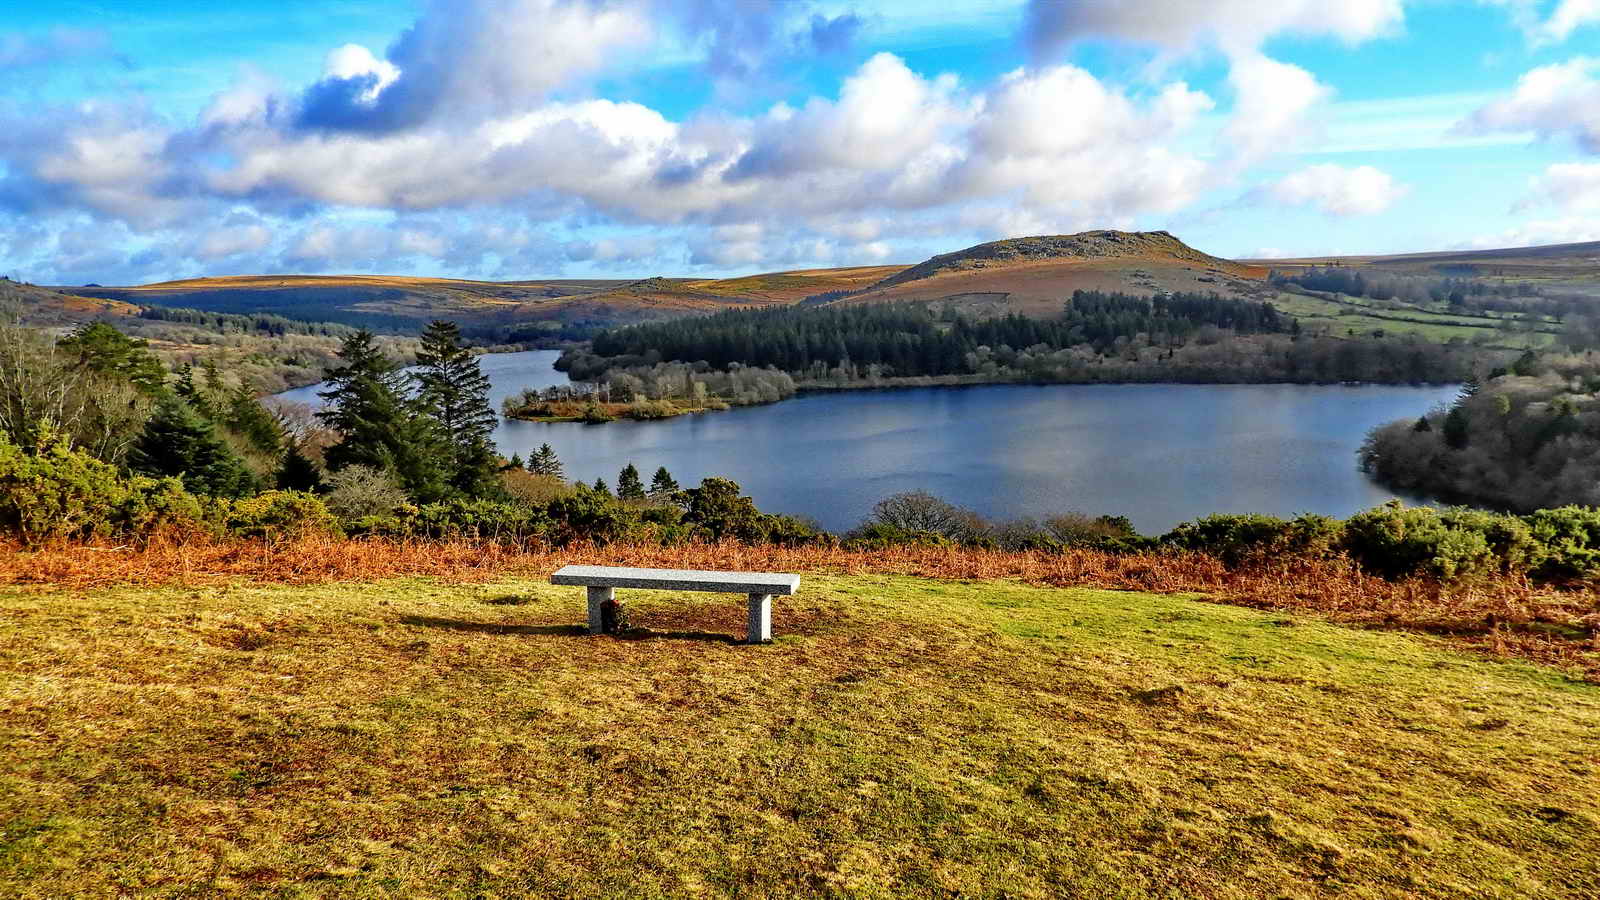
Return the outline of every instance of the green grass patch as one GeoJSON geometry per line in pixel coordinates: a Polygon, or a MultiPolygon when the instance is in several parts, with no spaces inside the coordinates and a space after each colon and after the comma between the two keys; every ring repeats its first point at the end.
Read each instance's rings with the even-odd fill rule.
{"type": "Polygon", "coordinates": [[[1600,690],[1542,668],[1459,655],[1424,637],[1364,631],[1171,596],[879,576],[805,577],[802,595],[775,603],[774,645],[742,646],[743,598],[622,591],[637,630],[622,639],[583,636],[583,592],[523,580],[471,586],[416,580],[309,587],[256,586],[0,592],[0,895],[30,897],[138,895],[517,896],[687,895],[1576,897],[1600,895],[1600,690]]]}

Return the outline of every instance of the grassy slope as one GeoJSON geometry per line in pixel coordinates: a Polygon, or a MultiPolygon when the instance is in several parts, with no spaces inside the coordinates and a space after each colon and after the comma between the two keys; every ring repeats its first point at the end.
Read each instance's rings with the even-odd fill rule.
{"type": "Polygon", "coordinates": [[[1600,688],[1569,682],[1547,670],[1462,656],[1425,640],[1153,595],[879,576],[807,577],[802,595],[776,604],[776,645],[751,649],[726,640],[743,628],[738,599],[627,593],[636,624],[649,628],[628,641],[580,636],[581,593],[528,580],[463,586],[421,579],[308,587],[6,589],[0,606],[0,894],[27,896],[252,892],[353,896],[470,896],[787,893],[1151,896],[1593,896],[1600,891],[1600,688]]]}

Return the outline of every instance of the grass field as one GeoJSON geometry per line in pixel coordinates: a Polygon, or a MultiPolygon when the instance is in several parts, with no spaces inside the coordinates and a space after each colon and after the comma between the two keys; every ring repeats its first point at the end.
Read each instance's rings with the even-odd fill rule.
{"type": "Polygon", "coordinates": [[[1531,664],[1463,655],[1428,637],[1345,628],[1302,617],[1140,593],[872,574],[806,576],[801,595],[776,603],[773,646],[743,647],[740,598],[624,592],[637,631],[622,639],[582,636],[582,594],[529,577],[467,584],[429,577],[288,586],[210,578],[173,586],[0,587],[0,895],[11,896],[762,896],[787,895],[1293,897],[1591,897],[1600,894],[1600,688],[1531,664]]]}
{"type": "Polygon", "coordinates": [[[1436,311],[1405,303],[1383,303],[1369,299],[1339,295],[1326,296],[1287,292],[1274,295],[1271,301],[1279,310],[1297,318],[1306,329],[1325,330],[1339,337],[1353,329],[1358,335],[1380,330],[1390,334],[1412,334],[1429,341],[1444,343],[1453,339],[1485,341],[1491,346],[1519,349],[1544,347],[1552,343],[1560,331],[1560,325],[1542,322],[1535,331],[1505,330],[1499,327],[1499,320],[1492,317],[1474,317],[1436,311]]]}

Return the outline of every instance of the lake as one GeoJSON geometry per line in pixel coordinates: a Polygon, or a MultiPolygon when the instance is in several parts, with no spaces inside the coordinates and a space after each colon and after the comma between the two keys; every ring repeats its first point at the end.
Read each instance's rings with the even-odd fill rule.
{"type": "MultiPolygon", "coordinates": [[[[1045,516],[1069,510],[1127,515],[1141,532],[1158,535],[1178,522],[1216,512],[1258,512],[1288,517],[1305,511],[1343,517],[1395,498],[1356,469],[1356,451],[1369,428],[1395,419],[1413,418],[1456,395],[1456,387],[1248,385],[994,385],[806,394],[782,403],[647,422],[552,424],[503,420],[494,435],[502,454],[527,456],[543,442],[555,448],[570,478],[614,484],[618,470],[631,461],[647,480],[663,464],[687,487],[710,475],[736,480],[763,510],[807,516],[838,532],[858,525],[879,499],[898,492],[922,489],[991,517],[1045,516]]],[[[554,368],[555,350],[480,356],[496,412],[503,398],[526,387],[568,383],[554,368]]],[[[282,399],[316,404],[318,385],[279,394],[282,399]]]]}

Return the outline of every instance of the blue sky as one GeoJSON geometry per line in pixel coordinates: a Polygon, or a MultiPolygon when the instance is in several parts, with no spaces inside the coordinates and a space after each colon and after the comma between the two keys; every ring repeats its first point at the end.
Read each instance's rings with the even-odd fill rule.
{"type": "Polygon", "coordinates": [[[1276,0],[945,0],[454,0],[315,2],[73,2],[29,3],[0,23],[0,272],[46,284],[137,283],[214,274],[269,272],[377,272],[499,279],[747,272],[916,260],[986,239],[1104,227],[1170,230],[1199,248],[1228,257],[1368,253],[1600,240],[1600,0],[1276,0]]]}

